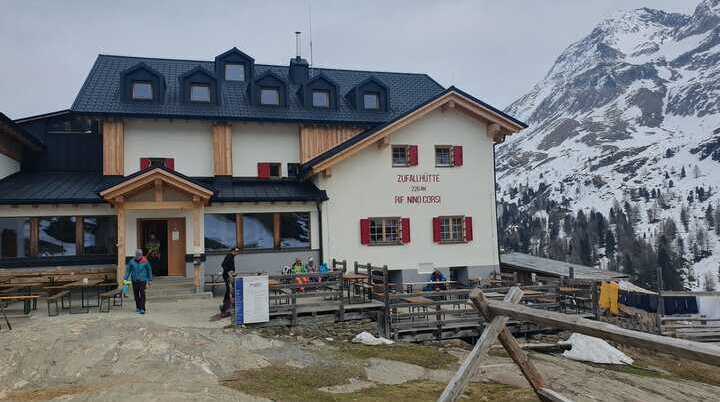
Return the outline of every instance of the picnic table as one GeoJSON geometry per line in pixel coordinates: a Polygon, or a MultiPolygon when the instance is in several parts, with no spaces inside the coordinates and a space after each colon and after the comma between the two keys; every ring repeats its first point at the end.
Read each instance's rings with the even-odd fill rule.
{"type": "Polygon", "coordinates": [[[455,281],[448,280],[444,281],[437,281],[415,282],[407,282],[402,284],[406,286],[406,289],[407,293],[413,293],[414,287],[420,285],[420,286],[435,285],[446,285],[444,286],[449,287],[448,285],[454,284],[457,282],[455,281]]]}
{"type": "Polygon", "coordinates": [[[343,275],[343,282],[347,289],[348,295],[348,300],[352,299],[351,298],[350,291],[351,287],[356,286],[364,281],[367,281],[369,277],[365,274],[353,273],[347,273],[343,275]]]}
{"type": "Polygon", "coordinates": [[[81,308],[78,310],[69,309],[71,314],[89,313],[89,307],[99,307],[99,294],[95,304],[90,304],[88,299],[86,302],[86,295],[88,288],[95,287],[97,292],[97,285],[103,282],[105,280],[97,279],[90,279],[86,281],[83,279],[63,285],[62,284],[62,288],[70,291],[70,298],[72,298],[72,291],[79,289],[81,294],[81,308]]]}

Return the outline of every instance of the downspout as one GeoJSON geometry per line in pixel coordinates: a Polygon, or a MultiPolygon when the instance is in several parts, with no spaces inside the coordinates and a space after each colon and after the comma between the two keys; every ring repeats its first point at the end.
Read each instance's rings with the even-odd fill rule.
{"type": "Polygon", "coordinates": [[[320,244],[319,251],[319,264],[324,263],[323,240],[323,231],[322,229],[323,225],[322,218],[322,214],[320,206],[322,201],[316,201],[316,206],[318,214],[318,235],[320,244]]]}

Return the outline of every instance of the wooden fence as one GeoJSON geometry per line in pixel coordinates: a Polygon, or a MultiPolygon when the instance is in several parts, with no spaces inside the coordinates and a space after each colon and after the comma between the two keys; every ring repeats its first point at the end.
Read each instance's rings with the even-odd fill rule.
{"type": "Polygon", "coordinates": [[[288,320],[290,325],[296,325],[299,314],[308,313],[314,315],[318,313],[335,313],[339,321],[344,321],[345,307],[346,301],[343,290],[343,271],[332,271],[324,273],[313,273],[269,276],[270,286],[270,318],[280,318],[284,317],[288,320]]]}

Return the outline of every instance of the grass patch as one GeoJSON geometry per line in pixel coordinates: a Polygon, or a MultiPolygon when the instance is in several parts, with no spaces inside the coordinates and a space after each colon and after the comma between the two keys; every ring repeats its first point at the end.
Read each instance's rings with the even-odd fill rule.
{"type": "Polygon", "coordinates": [[[658,354],[644,350],[623,348],[623,350],[635,359],[634,365],[644,369],[653,370],[663,370],[669,372],[672,376],[659,372],[659,376],[665,377],[671,379],[681,379],[704,383],[717,386],[720,386],[720,371],[717,367],[705,364],[700,362],[687,359],[681,359],[668,355],[658,354]]]}
{"type": "MultiPolygon", "coordinates": [[[[332,394],[318,390],[318,388],[349,383],[350,378],[364,378],[362,367],[336,366],[313,366],[300,369],[286,366],[270,366],[261,369],[239,372],[235,378],[224,381],[224,385],[244,393],[283,402],[305,401],[328,402],[350,401],[361,402],[401,401],[426,402],[436,401],[446,384],[430,381],[413,381],[398,385],[380,385],[354,393],[332,394]]],[[[464,393],[470,400],[497,401],[536,402],[537,399],[531,389],[520,389],[496,383],[472,383],[464,393]]]]}
{"type": "Polygon", "coordinates": [[[437,369],[444,368],[452,364],[457,362],[457,358],[446,352],[435,347],[413,344],[401,344],[370,346],[352,343],[342,343],[338,345],[340,352],[361,359],[377,358],[398,361],[416,365],[431,369],[437,369]]]}

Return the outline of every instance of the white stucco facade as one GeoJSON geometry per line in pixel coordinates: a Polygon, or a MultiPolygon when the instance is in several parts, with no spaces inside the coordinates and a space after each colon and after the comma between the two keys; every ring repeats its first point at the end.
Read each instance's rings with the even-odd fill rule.
{"type": "Polygon", "coordinates": [[[381,265],[387,264],[390,269],[417,270],[420,263],[431,263],[438,267],[495,267],[499,266],[494,183],[493,139],[487,135],[487,124],[454,109],[436,110],[394,133],[390,138],[390,144],[418,145],[418,167],[392,167],[391,146],[382,148],[372,145],[331,167],[331,176],[318,175],[315,180],[319,188],[326,190],[329,198],[322,206],[324,252],[328,257],[381,265]],[[401,245],[368,246],[361,244],[359,220],[371,217],[401,217],[410,219],[411,242],[401,245]],[[460,215],[473,217],[474,239],[468,243],[452,244],[438,244],[433,241],[432,217],[460,215]],[[462,145],[464,150],[464,165],[457,167],[435,167],[435,145],[462,145]],[[399,182],[402,175],[438,175],[428,182],[399,182]],[[420,196],[420,203],[408,203],[408,196],[420,196]]]}
{"type": "Polygon", "coordinates": [[[4,178],[19,171],[20,169],[20,162],[3,154],[0,154],[0,179],[4,178]]]}
{"type": "Polygon", "coordinates": [[[299,143],[299,127],[294,124],[279,124],[239,123],[232,126],[233,161],[233,176],[246,177],[256,177],[258,173],[257,162],[281,163],[281,173],[283,177],[288,176],[287,163],[299,163],[300,156],[299,143]]]}
{"type": "Polygon", "coordinates": [[[206,121],[171,120],[127,119],[125,125],[125,137],[124,168],[125,176],[140,171],[140,159],[145,157],[174,158],[175,170],[187,176],[200,177],[213,176],[213,143],[211,123],[206,121]]]}

